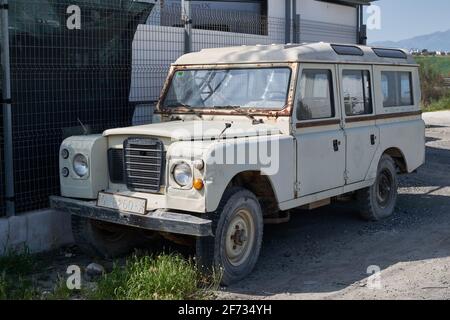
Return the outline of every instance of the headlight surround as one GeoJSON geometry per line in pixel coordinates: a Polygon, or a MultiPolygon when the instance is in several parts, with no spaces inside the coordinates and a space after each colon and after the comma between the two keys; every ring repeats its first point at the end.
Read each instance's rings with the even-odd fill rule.
{"type": "Polygon", "coordinates": [[[87,158],[83,155],[81,154],[77,154],[73,159],[73,168],[76,174],[80,177],[85,177],[89,172],[89,167],[87,158]]]}
{"type": "Polygon", "coordinates": [[[176,164],[173,168],[172,172],[173,178],[176,183],[182,187],[185,187],[191,184],[192,184],[192,180],[193,176],[191,166],[185,162],[181,162],[181,163],[176,164]]]}

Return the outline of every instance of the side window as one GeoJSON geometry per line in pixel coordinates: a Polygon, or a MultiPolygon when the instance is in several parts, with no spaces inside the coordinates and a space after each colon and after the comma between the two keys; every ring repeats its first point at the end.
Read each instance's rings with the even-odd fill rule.
{"type": "Polygon", "coordinates": [[[412,86],[412,72],[402,72],[386,71],[381,73],[381,78],[382,82],[381,85],[383,96],[383,106],[386,108],[392,107],[407,106],[414,105],[413,93],[412,86]]]}
{"type": "Polygon", "coordinates": [[[412,74],[408,72],[401,72],[400,75],[400,102],[402,106],[406,106],[413,105],[414,103],[412,88],[412,74]]]}
{"type": "Polygon", "coordinates": [[[335,114],[332,79],[332,75],[331,70],[304,69],[297,88],[298,97],[297,104],[297,116],[298,120],[312,120],[319,119],[334,118],[335,114]]]}
{"type": "Polygon", "coordinates": [[[343,89],[344,103],[347,116],[351,116],[372,114],[373,110],[372,103],[370,72],[366,70],[343,70],[343,81],[342,85],[343,89]]]}

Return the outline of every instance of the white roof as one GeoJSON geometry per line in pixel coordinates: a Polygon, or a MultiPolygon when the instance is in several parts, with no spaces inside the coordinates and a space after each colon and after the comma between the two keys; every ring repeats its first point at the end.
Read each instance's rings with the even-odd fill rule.
{"type": "Polygon", "coordinates": [[[322,43],[273,45],[242,46],[221,48],[205,49],[198,52],[186,54],[180,57],[173,65],[192,65],[256,63],[305,62],[322,62],[345,63],[393,64],[398,65],[417,65],[412,56],[405,50],[399,49],[407,55],[407,59],[389,58],[384,58],[377,56],[371,47],[351,44],[347,46],[355,46],[359,48],[363,51],[364,55],[360,56],[350,55],[340,55],[335,52],[330,43],[322,43]]]}

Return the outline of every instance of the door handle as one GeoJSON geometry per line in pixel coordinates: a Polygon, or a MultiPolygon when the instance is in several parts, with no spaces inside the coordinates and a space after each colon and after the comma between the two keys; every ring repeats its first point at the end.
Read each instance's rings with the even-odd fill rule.
{"type": "Polygon", "coordinates": [[[378,138],[374,135],[376,134],[372,134],[370,137],[371,145],[375,145],[376,143],[376,138],[378,138]]]}
{"type": "Polygon", "coordinates": [[[339,145],[342,143],[338,140],[336,138],[333,142],[333,148],[335,152],[338,152],[339,150],[339,145]]]}

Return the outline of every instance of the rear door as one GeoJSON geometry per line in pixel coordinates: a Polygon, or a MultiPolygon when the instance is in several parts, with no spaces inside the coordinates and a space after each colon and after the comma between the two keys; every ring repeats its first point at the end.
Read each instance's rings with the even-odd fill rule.
{"type": "Polygon", "coordinates": [[[336,74],[336,66],[331,64],[327,65],[313,64],[301,64],[296,91],[296,96],[293,115],[293,119],[296,130],[295,135],[297,147],[297,198],[336,188],[344,185],[345,157],[345,144],[344,133],[341,127],[341,114],[337,97],[336,74]]]}
{"type": "Polygon", "coordinates": [[[346,184],[350,184],[364,181],[371,163],[379,144],[379,129],[376,124],[375,112],[373,94],[373,73],[372,66],[362,65],[341,65],[339,68],[339,81],[341,97],[341,104],[344,121],[344,127],[346,143],[346,167],[345,172],[346,180],[346,184]]]}

